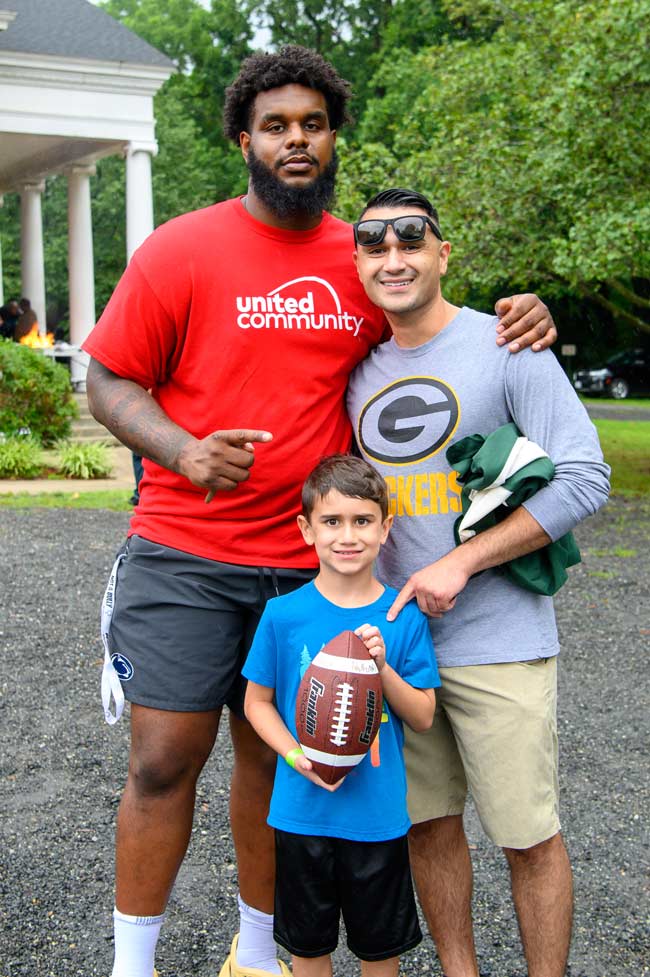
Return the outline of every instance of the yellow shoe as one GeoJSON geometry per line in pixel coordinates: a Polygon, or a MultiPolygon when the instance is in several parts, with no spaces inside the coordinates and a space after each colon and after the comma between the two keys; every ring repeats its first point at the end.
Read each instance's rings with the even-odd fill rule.
{"type": "MultiPolygon", "coordinates": [[[[219,977],[277,977],[277,975],[273,975],[268,971],[255,968],[242,968],[237,965],[236,952],[238,937],[238,933],[233,940],[230,953],[225,962],[219,974],[219,977]]],[[[281,977],[291,977],[291,973],[283,961],[277,960],[281,970],[281,977]]]]}

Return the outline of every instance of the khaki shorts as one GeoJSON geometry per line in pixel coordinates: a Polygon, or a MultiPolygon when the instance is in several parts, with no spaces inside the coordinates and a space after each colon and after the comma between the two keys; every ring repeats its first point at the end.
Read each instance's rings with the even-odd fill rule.
{"type": "Polygon", "coordinates": [[[433,726],[426,733],[414,733],[405,727],[405,757],[407,769],[409,815],[413,824],[445,816],[463,814],[468,787],[485,833],[498,846],[525,850],[553,836],[560,830],[556,709],[557,693],[557,672],[556,657],[523,662],[440,668],[441,688],[437,689],[437,706],[433,726]]]}

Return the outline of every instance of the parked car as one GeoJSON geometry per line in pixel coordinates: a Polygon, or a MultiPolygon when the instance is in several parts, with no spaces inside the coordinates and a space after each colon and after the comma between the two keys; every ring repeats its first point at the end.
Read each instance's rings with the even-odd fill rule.
{"type": "Polygon", "coordinates": [[[622,351],[610,357],[603,368],[584,370],[580,370],[574,373],[574,387],[578,392],[591,394],[603,394],[616,399],[624,399],[633,394],[650,394],[650,348],[639,347],[622,351]]]}

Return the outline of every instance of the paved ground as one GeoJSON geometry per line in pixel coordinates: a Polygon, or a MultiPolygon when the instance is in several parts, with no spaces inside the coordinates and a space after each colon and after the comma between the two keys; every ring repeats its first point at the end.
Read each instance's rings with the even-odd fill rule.
{"type": "Polygon", "coordinates": [[[650,397],[644,405],[633,405],[605,398],[600,399],[593,398],[586,405],[589,416],[594,419],[646,421],[650,420],[650,397]]]}
{"type": "MultiPolygon", "coordinates": [[[[102,721],[98,690],[102,651],[98,635],[98,602],[114,553],[126,529],[128,513],[37,509],[0,511],[0,977],[106,977],[110,972],[114,818],[127,766],[127,722],[110,729],[102,721]]],[[[650,773],[648,769],[648,656],[650,641],[650,504],[618,500],[578,532],[584,558],[557,600],[562,646],[559,724],[562,744],[563,821],[576,877],[576,919],[570,977],[648,977],[650,938],[647,817],[650,806],[650,773]]],[[[236,924],[236,873],[227,822],[230,753],[225,728],[201,782],[190,851],[175,888],[157,960],[162,977],[216,977],[236,924]]],[[[523,977],[524,973],[502,856],[487,843],[471,811],[467,821],[476,875],[475,915],[477,940],[483,977],[523,977]]],[[[402,963],[404,976],[441,974],[429,938],[402,963]]],[[[346,977],[358,972],[345,950],[337,954],[335,975],[346,977]]]]}

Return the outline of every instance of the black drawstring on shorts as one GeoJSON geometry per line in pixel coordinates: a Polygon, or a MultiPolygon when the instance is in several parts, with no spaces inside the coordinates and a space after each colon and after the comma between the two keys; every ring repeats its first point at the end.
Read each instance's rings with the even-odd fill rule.
{"type": "Polygon", "coordinates": [[[258,567],[257,566],[260,595],[260,604],[264,604],[268,596],[267,592],[266,577],[266,573],[268,573],[271,579],[271,584],[274,592],[274,596],[280,596],[279,581],[276,570],[273,568],[258,567]]]}

